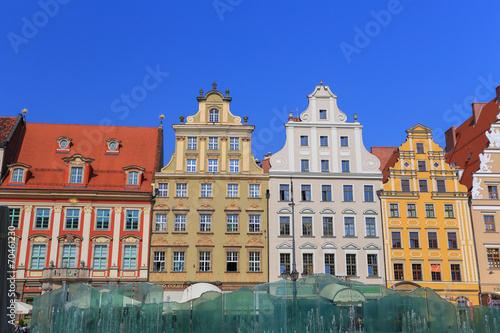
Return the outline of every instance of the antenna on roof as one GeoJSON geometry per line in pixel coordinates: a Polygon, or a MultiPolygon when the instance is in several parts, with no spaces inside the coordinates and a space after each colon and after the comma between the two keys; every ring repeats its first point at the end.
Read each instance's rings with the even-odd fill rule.
{"type": "Polygon", "coordinates": [[[298,107],[296,109],[296,118],[299,118],[298,107]]]}

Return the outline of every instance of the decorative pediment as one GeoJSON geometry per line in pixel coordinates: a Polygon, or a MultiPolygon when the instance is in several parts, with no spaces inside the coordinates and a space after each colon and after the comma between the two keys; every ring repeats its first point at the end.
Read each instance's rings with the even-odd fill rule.
{"type": "Polygon", "coordinates": [[[162,246],[166,246],[168,245],[168,241],[166,237],[155,235],[154,236],[151,241],[151,245],[162,246]]]}
{"type": "Polygon", "coordinates": [[[121,237],[120,240],[125,243],[139,243],[141,240],[142,239],[138,236],[134,235],[125,235],[121,237]]]}
{"type": "Polygon", "coordinates": [[[345,249],[350,250],[360,250],[361,248],[357,245],[353,243],[349,243],[347,244],[343,246],[342,245],[342,249],[347,250],[345,249]]]}
{"type": "Polygon", "coordinates": [[[68,233],[70,234],[64,234],[57,237],[57,238],[59,242],[72,243],[80,243],[83,239],[81,236],[72,234],[73,233],[68,233]]]}
{"type": "Polygon", "coordinates": [[[258,239],[257,238],[253,238],[249,240],[246,245],[247,249],[249,247],[256,247],[263,248],[264,246],[262,242],[258,239]]]}
{"type": "Polygon", "coordinates": [[[51,241],[51,237],[46,235],[40,234],[37,234],[33,235],[28,238],[31,242],[38,243],[44,243],[49,242],[50,239],[51,241]]]}
{"type": "Polygon", "coordinates": [[[336,249],[338,248],[337,245],[332,242],[326,242],[320,247],[323,249],[336,249]]]}
{"type": "Polygon", "coordinates": [[[330,208],[325,208],[321,210],[320,213],[321,214],[334,214],[336,213],[335,210],[334,210],[330,208]]]}
{"type": "Polygon", "coordinates": [[[275,248],[279,249],[292,249],[292,247],[289,243],[285,242],[282,243],[275,248]]]}
{"type": "Polygon", "coordinates": [[[62,158],[66,165],[71,162],[78,163],[91,163],[95,160],[94,159],[88,158],[86,158],[82,155],[78,153],[68,157],[66,157],[62,158]]]}
{"type": "Polygon", "coordinates": [[[230,240],[223,245],[223,247],[241,247],[241,244],[236,241],[232,238],[230,240]]]}
{"type": "Polygon", "coordinates": [[[109,243],[112,239],[113,238],[107,235],[95,235],[90,238],[93,243],[109,243]]]}
{"type": "Polygon", "coordinates": [[[371,243],[363,247],[363,250],[381,250],[381,247],[373,243],[371,243]]]}
{"type": "Polygon", "coordinates": [[[305,208],[304,208],[300,210],[300,214],[313,214],[316,212],[312,209],[307,207],[305,208]]]}
{"type": "Polygon", "coordinates": [[[364,211],[363,214],[366,215],[378,215],[378,214],[375,210],[371,209],[368,209],[364,211]]]}
{"type": "Polygon", "coordinates": [[[215,211],[215,210],[211,205],[205,204],[203,205],[201,205],[198,209],[198,211],[215,211]]]}
{"type": "Polygon", "coordinates": [[[280,209],[279,209],[277,213],[280,214],[289,214],[293,213],[291,211],[291,209],[287,208],[282,208],[280,209]]]}
{"type": "Polygon", "coordinates": [[[162,204],[157,204],[154,206],[154,210],[170,210],[170,207],[168,205],[162,204]]]}
{"type": "Polygon", "coordinates": [[[236,204],[232,204],[230,205],[225,207],[225,211],[241,211],[241,208],[235,205],[236,204]]]}
{"type": "Polygon", "coordinates": [[[357,212],[352,209],[348,208],[347,208],[343,210],[342,213],[343,214],[351,214],[355,215],[356,213],[357,212]]]}
{"type": "Polygon", "coordinates": [[[125,171],[132,170],[138,170],[144,172],[145,170],[145,168],[135,165],[131,165],[121,168],[125,171]]]}
{"type": "Polygon", "coordinates": [[[189,245],[189,244],[181,239],[177,239],[177,240],[173,242],[172,246],[181,247],[188,247],[189,245]]]}
{"type": "Polygon", "coordinates": [[[246,209],[246,211],[254,211],[254,212],[258,211],[262,212],[264,209],[258,205],[255,204],[251,206],[246,209]]]}
{"type": "Polygon", "coordinates": [[[211,239],[207,237],[203,237],[199,239],[196,244],[197,247],[205,246],[209,247],[213,247],[214,245],[211,239]]]}
{"type": "Polygon", "coordinates": [[[180,211],[189,211],[189,207],[183,204],[184,203],[180,203],[176,205],[173,209],[173,210],[180,211]]]}
{"type": "Polygon", "coordinates": [[[300,246],[299,245],[299,249],[317,249],[317,246],[311,243],[307,242],[305,243],[300,246]]]}

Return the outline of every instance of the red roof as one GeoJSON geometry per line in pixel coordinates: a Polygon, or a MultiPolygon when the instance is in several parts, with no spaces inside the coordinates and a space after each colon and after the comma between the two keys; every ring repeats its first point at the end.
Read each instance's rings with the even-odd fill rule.
{"type": "Polygon", "coordinates": [[[9,136],[14,126],[17,119],[16,117],[0,117],[0,147],[4,147],[9,136]]]}
{"type": "Polygon", "coordinates": [[[371,153],[378,157],[381,163],[379,168],[383,174],[383,182],[386,183],[388,179],[389,173],[389,168],[395,165],[399,157],[399,147],[371,147],[371,153]]]}
{"type": "Polygon", "coordinates": [[[150,192],[154,174],[161,168],[162,128],[105,126],[28,123],[20,151],[15,161],[31,166],[30,171],[31,175],[23,186],[9,186],[10,177],[6,178],[0,187],[3,188],[24,190],[29,189],[68,189],[65,178],[66,165],[63,159],[80,153],[85,158],[94,159],[91,163],[92,171],[88,184],[82,190],[99,191],[113,191],[150,192]],[[123,168],[131,165],[144,168],[143,179],[140,188],[125,188],[125,173],[123,168]],[[70,151],[61,153],[57,151],[59,147],[57,140],[60,137],[67,137],[71,139],[70,151]],[[121,141],[119,148],[119,154],[107,154],[108,147],[105,140],[114,139],[121,141]]]}

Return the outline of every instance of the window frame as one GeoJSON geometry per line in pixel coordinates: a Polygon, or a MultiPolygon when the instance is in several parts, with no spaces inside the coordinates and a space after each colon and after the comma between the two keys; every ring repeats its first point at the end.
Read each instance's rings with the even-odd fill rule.
{"type": "Polygon", "coordinates": [[[218,172],[218,159],[208,159],[208,172],[218,172]]]}
{"type": "Polygon", "coordinates": [[[64,229],[62,230],[79,230],[80,228],[80,222],[81,212],[79,208],[68,208],[65,210],[64,225],[64,229]],[[76,211],[76,215],[72,215],[75,213],[76,211]],[[76,220],[76,226],[74,225],[76,220]],[[71,216],[70,214],[71,211],[71,216]]]}
{"type": "Polygon", "coordinates": [[[33,227],[34,230],[49,230],[50,226],[50,221],[52,216],[52,212],[50,208],[37,207],[35,213],[35,219],[33,227]],[[43,223],[41,226],[38,226],[39,220],[39,218],[43,218],[42,223],[46,220],[47,224],[45,228],[43,223]],[[39,211],[47,211],[48,215],[47,216],[43,215],[39,215],[39,211]]]}
{"type": "Polygon", "coordinates": [[[311,184],[301,184],[301,200],[299,201],[308,201],[306,202],[312,201],[312,188],[311,184]]]}
{"type": "Polygon", "coordinates": [[[209,122],[212,123],[218,123],[219,121],[219,110],[214,108],[209,110],[209,122]]]}
{"type": "Polygon", "coordinates": [[[249,272],[261,272],[261,252],[257,251],[249,251],[249,272]]]}
{"type": "Polygon", "coordinates": [[[238,233],[239,231],[239,214],[226,214],[226,232],[229,233],[238,233]]]}
{"type": "Polygon", "coordinates": [[[187,197],[187,190],[188,184],[186,183],[176,183],[176,197],[179,198],[183,197],[187,197]]]}
{"type": "Polygon", "coordinates": [[[367,202],[374,202],[374,189],[373,185],[364,185],[364,201],[367,202]]]}
{"type": "Polygon", "coordinates": [[[153,251],[153,263],[152,272],[165,272],[166,270],[166,256],[165,251],[153,251]],[[159,263],[159,268],[158,266],[159,263]]]}
{"type": "Polygon", "coordinates": [[[176,273],[181,272],[185,272],[185,251],[173,251],[172,256],[173,256],[172,267],[172,272],[176,273]]]}
{"type": "Polygon", "coordinates": [[[44,269],[46,265],[47,253],[47,247],[48,245],[44,243],[42,244],[38,243],[34,243],[31,248],[30,265],[30,270],[42,270],[44,269]],[[35,268],[33,264],[35,259],[37,260],[36,264],[35,268]],[[35,248],[39,250],[38,251],[35,255],[35,248]],[[41,252],[42,247],[44,250],[42,254],[41,252]]]}
{"type": "Polygon", "coordinates": [[[155,216],[155,232],[167,232],[167,214],[162,214],[156,213],[155,216]]]}
{"type": "Polygon", "coordinates": [[[196,165],[197,160],[195,159],[187,159],[186,162],[186,172],[196,172],[196,165]]]}
{"type": "Polygon", "coordinates": [[[321,197],[321,201],[326,202],[331,202],[332,200],[332,186],[328,184],[322,184],[321,187],[321,193],[322,193],[321,197]]]}
{"type": "Polygon", "coordinates": [[[333,216],[323,216],[322,219],[322,223],[323,237],[334,237],[334,225],[333,216]]]}
{"type": "Polygon", "coordinates": [[[198,271],[201,272],[211,272],[212,270],[211,260],[212,256],[211,255],[211,251],[199,251],[198,254],[198,271]]]}
{"type": "Polygon", "coordinates": [[[187,150],[197,150],[197,137],[187,137],[187,150]],[[192,142],[193,141],[195,142],[192,142]]]}
{"type": "Polygon", "coordinates": [[[290,236],[290,216],[279,216],[279,225],[280,231],[279,236],[290,236]],[[284,232],[289,231],[286,233],[284,232]]]}
{"type": "Polygon", "coordinates": [[[108,268],[107,262],[108,254],[108,244],[94,244],[93,250],[92,263],[92,270],[107,270],[108,268]],[[102,251],[103,247],[105,250],[103,254],[102,251]],[[100,264],[96,265],[96,260],[100,264]],[[99,248],[100,249],[99,253],[97,253],[99,248]]]}
{"type": "Polygon", "coordinates": [[[261,198],[260,191],[260,184],[249,184],[249,198],[261,198]]]}
{"type": "Polygon", "coordinates": [[[301,159],[301,172],[309,172],[310,170],[309,159],[301,159]]]}
{"type": "Polygon", "coordinates": [[[329,166],[329,160],[322,160],[320,161],[321,167],[321,172],[328,172],[330,171],[329,166]]]}
{"type": "Polygon", "coordinates": [[[168,197],[168,183],[158,183],[158,197],[168,197]]]}
{"type": "Polygon", "coordinates": [[[349,147],[349,137],[347,136],[340,136],[340,147],[349,147]]]}
{"type": "Polygon", "coordinates": [[[438,236],[438,232],[436,231],[429,231],[427,232],[428,244],[428,248],[431,249],[439,249],[438,236]],[[431,237],[431,235],[435,236],[436,237],[431,237]]]}
{"type": "Polygon", "coordinates": [[[137,270],[137,258],[138,250],[137,252],[138,246],[135,244],[124,244],[123,249],[122,269],[125,270],[137,270]],[[129,252],[131,253],[127,253],[127,249],[131,249],[129,250],[135,249],[135,253],[129,252]],[[134,263],[134,267],[132,267],[132,263],[134,263]]]}
{"type": "Polygon", "coordinates": [[[354,194],[353,185],[343,185],[343,202],[354,202],[354,194]]]}
{"type": "Polygon", "coordinates": [[[329,145],[329,143],[328,136],[320,136],[320,146],[323,147],[328,147],[329,145]]]}
{"type": "Polygon", "coordinates": [[[494,215],[483,215],[484,226],[485,230],[484,232],[496,232],[496,227],[494,217],[494,215]]]}
{"type": "Polygon", "coordinates": [[[309,145],[309,136],[307,135],[300,135],[300,146],[304,147],[308,147],[309,145]]]}
{"type": "Polygon", "coordinates": [[[355,217],[353,216],[344,216],[344,237],[356,237],[356,230],[355,217]]]}
{"type": "Polygon", "coordinates": [[[341,163],[341,171],[345,173],[349,173],[350,171],[350,161],[348,160],[342,160],[341,163]]]}
{"type": "Polygon", "coordinates": [[[131,170],[127,172],[127,185],[130,186],[139,186],[140,184],[140,175],[139,171],[133,170],[131,170]]]}
{"type": "Polygon", "coordinates": [[[229,150],[234,150],[232,151],[239,150],[240,150],[239,145],[240,145],[239,140],[241,138],[237,137],[230,137],[229,140],[230,141],[229,150]],[[235,141],[237,142],[234,142],[235,141]]]}
{"type": "Polygon", "coordinates": [[[174,232],[186,232],[187,226],[187,218],[186,214],[174,214],[174,232]]]}
{"type": "Polygon", "coordinates": [[[308,215],[309,216],[302,216],[301,219],[301,226],[302,231],[301,236],[307,236],[305,237],[314,236],[313,231],[313,217],[308,215]]]}
{"type": "Polygon", "coordinates": [[[240,171],[240,163],[239,159],[230,159],[229,162],[229,172],[232,173],[239,173],[240,171]]]}
{"type": "Polygon", "coordinates": [[[235,183],[230,183],[228,184],[227,185],[227,197],[230,198],[239,198],[239,184],[235,183]]]}
{"type": "Polygon", "coordinates": [[[209,137],[208,140],[208,150],[219,150],[219,138],[217,137],[209,137]]]}
{"type": "Polygon", "coordinates": [[[212,183],[202,183],[200,186],[200,197],[205,198],[209,198],[213,197],[212,190],[212,183]]]}
{"type": "Polygon", "coordinates": [[[252,233],[258,233],[262,232],[261,229],[261,215],[255,214],[251,214],[250,213],[248,222],[249,226],[249,232],[252,233]]]}
{"type": "Polygon", "coordinates": [[[140,231],[141,214],[140,209],[126,209],[124,216],[124,231],[140,231]],[[136,214],[137,212],[137,216],[133,216],[136,214]],[[129,215],[129,213],[131,214],[133,215],[129,215]]]}

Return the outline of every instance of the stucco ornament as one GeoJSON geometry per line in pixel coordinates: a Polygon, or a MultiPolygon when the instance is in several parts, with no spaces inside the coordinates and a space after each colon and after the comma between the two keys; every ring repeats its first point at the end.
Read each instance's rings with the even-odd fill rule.
{"type": "Polygon", "coordinates": [[[483,197],[483,195],[479,191],[484,189],[480,186],[481,182],[481,179],[476,177],[474,177],[473,180],[473,186],[471,190],[472,198],[475,199],[482,199],[483,197]]]}
{"type": "Polygon", "coordinates": [[[480,162],[480,171],[479,169],[478,173],[489,173],[493,172],[491,170],[492,166],[487,164],[494,161],[491,158],[491,154],[481,153],[483,154],[479,154],[480,162]]]}
{"type": "Polygon", "coordinates": [[[495,128],[491,128],[490,131],[486,131],[485,133],[489,141],[489,148],[500,148],[500,130],[495,128]]]}

